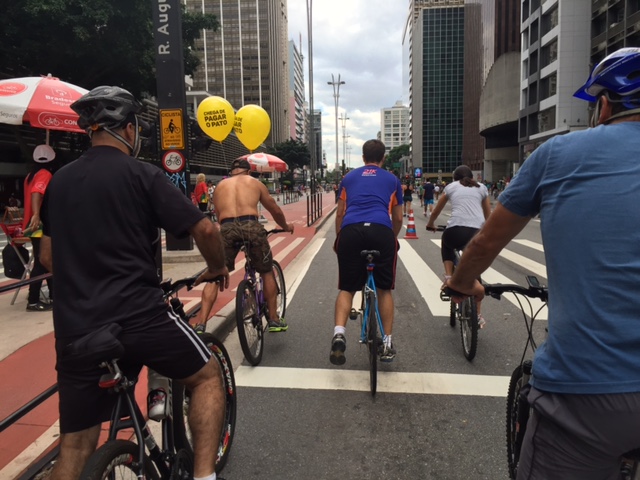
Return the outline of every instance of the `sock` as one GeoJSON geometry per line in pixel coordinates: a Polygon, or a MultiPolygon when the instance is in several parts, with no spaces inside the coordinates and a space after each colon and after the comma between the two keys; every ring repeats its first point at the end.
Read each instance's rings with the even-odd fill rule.
{"type": "Polygon", "coordinates": [[[216,474],[214,471],[214,473],[208,476],[204,477],[193,477],[193,480],[216,480],[216,474]]]}
{"type": "Polygon", "coordinates": [[[383,342],[386,347],[391,347],[391,335],[385,335],[383,339],[383,342]]]}
{"type": "Polygon", "coordinates": [[[346,328],[342,326],[335,326],[334,329],[334,337],[336,334],[340,334],[344,335],[346,332],[346,328]]]}

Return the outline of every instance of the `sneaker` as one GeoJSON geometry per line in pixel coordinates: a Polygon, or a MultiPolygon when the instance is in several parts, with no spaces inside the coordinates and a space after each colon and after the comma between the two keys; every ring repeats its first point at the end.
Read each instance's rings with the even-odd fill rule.
{"type": "Polygon", "coordinates": [[[268,323],[268,331],[271,332],[276,332],[287,331],[288,327],[288,326],[282,317],[278,321],[270,320],[268,323]]]}
{"type": "Polygon", "coordinates": [[[342,365],[346,362],[346,358],[344,353],[346,349],[346,340],[343,334],[338,333],[334,336],[332,340],[330,358],[330,362],[335,365],[342,365]]]}
{"type": "Polygon", "coordinates": [[[478,327],[481,329],[485,327],[486,323],[486,322],[482,315],[478,315],[478,327]]]}
{"type": "Polygon", "coordinates": [[[26,308],[26,311],[39,312],[48,311],[52,310],[53,306],[53,305],[48,303],[44,303],[39,301],[40,302],[38,302],[34,304],[28,304],[26,308]]]}
{"type": "Polygon", "coordinates": [[[390,347],[385,345],[381,354],[380,355],[380,361],[383,362],[392,362],[394,359],[396,355],[396,350],[393,345],[393,342],[390,347]]]}

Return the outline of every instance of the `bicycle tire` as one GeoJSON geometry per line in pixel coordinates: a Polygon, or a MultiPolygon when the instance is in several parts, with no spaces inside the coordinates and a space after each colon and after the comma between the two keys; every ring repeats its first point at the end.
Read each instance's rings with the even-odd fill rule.
{"type": "Polygon", "coordinates": [[[523,369],[522,365],[518,365],[514,370],[511,376],[508,389],[506,412],[506,435],[507,449],[508,473],[511,480],[515,480],[517,475],[517,470],[522,443],[529,415],[529,409],[528,402],[523,402],[520,394],[523,387],[523,369]]]}
{"type": "Polygon", "coordinates": [[[367,342],[369,350],[370,376],[370,387],[371,395],[375,396],[377,389],[377,363],[378,353],[377,324],[377,320],[375,310],[375,304],[373,294],[368,294],[367,305],[368,312],[367,325],[367,342]]]}
{"type": "Polygon", "coordinates": [[[452,299],[450,302],[450,326],[455,329],[456,323],[457,309],[457,305],[452,299]]]}
{"type": "MultiPolygon", "coordinates": [[[[229,355],[222,342],[210,333],[206,332],[198,335],[212,353],[222,371],[223,385],[225,392],[225,412],[223,422],[223,427],[219,444],[215,467],[216,473],[220,473],[226,464],[230,452],[235,430],[237,406],[237,397],[234,372],[229,355]]],[[[172,393],[173,403],[174,437],[177,449],[183,449],[189,453],[193,454],[191,436],[187,421],[187,416],[190,398],[189,391],[175,381],[172,393]]]]}
{"type": "Polygon", "coordinates": [[[461,337],[464,356],[468,361],[472,361],[476,355],[478,336],[478,324],[476,300],[474,298],[468,297],[459,306],[459,317],[461,337]]]}
{"type": "MultiPolygon", "coordinates": [[[[277,288],[276,301],[277,306],[277,310],[276,314],[277,318],[285,318],[287,297],[286,296],[286,287],[284,275],[282,268],[278,262],[274,260],[272,269],[275,279],[277,288]]],[[[269,310],[265,309],[268,321],[268,311],[269,310]]]]}
{"type": "Polygon", "coordinates": [[[261,361],[263,353],[264,341],[264,330],[262,319],[258,314],[258,306],[256,303],[254,288],[248,280],[244,280],[239,283],[236,295],[236,320],[239,339],[240,343],[245,359],[253,366],[258,365],[261,361]]]}
{"type": "MultiPolygon", "coordinates": [[[[133,442],[125,440],[114,440],[106,443],[97,449],[89,458],[80,476],[80,480],[102,480],[107,478],[111,480],[132,479],[136,479],[137,471],[137,463],[136,459],[139,452],[139,448],[137,444],[133,442]],[[130,475],[123,475],[126,473],[130,473],[130,475]]],[[[160,478],[152,462],[145,453],[143,461],[146,479],[159,480],[160,478]]]]}

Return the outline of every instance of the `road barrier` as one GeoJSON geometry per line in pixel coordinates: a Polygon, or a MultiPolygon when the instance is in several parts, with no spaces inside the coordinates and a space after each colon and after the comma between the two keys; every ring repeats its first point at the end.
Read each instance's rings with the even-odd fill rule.
{"type": "Polygon", "coordinates": [[[307,226],[311,226],[315,221],[322,217],[322,193],[313,193],[307,197],[307,226]]]}

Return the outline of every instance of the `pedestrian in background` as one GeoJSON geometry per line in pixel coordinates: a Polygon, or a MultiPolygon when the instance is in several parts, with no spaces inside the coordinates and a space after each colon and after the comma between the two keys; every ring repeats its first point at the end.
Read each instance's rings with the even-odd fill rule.
{"type": "MultiPolygon", "coordinates": [[[[34,263],[30,276],[35,277],[48,273],[46,268],[39,261],[42,232],[40,210],[43,198],[56,166],[54,161],[56,156],[55,151],[48,145],[38,145],[34,150],[33,155],[34,163],[30,172],[24,180],[24,199],[23,234],[30,237],[33,249],[34,263]]],[[[35,281],[29,285],[28,301],[26,310],[30,312],[39,312],[52,310],[51,302],[43,302],[40,298],[42,281],[35,281]]],[[[49,294],[49,300],[52,300],[53,280],[48,278],[47,283],[49,294]]]]}
{"type": "Polygon", "coordinates": [[[205,174],[201,173],[196,176],[196,183],[194,191],[194,196],[197,202],[198,206],[202,212],[207,212],[209,198],[208,187],[206,183],[206,178],[205,174]]]}

